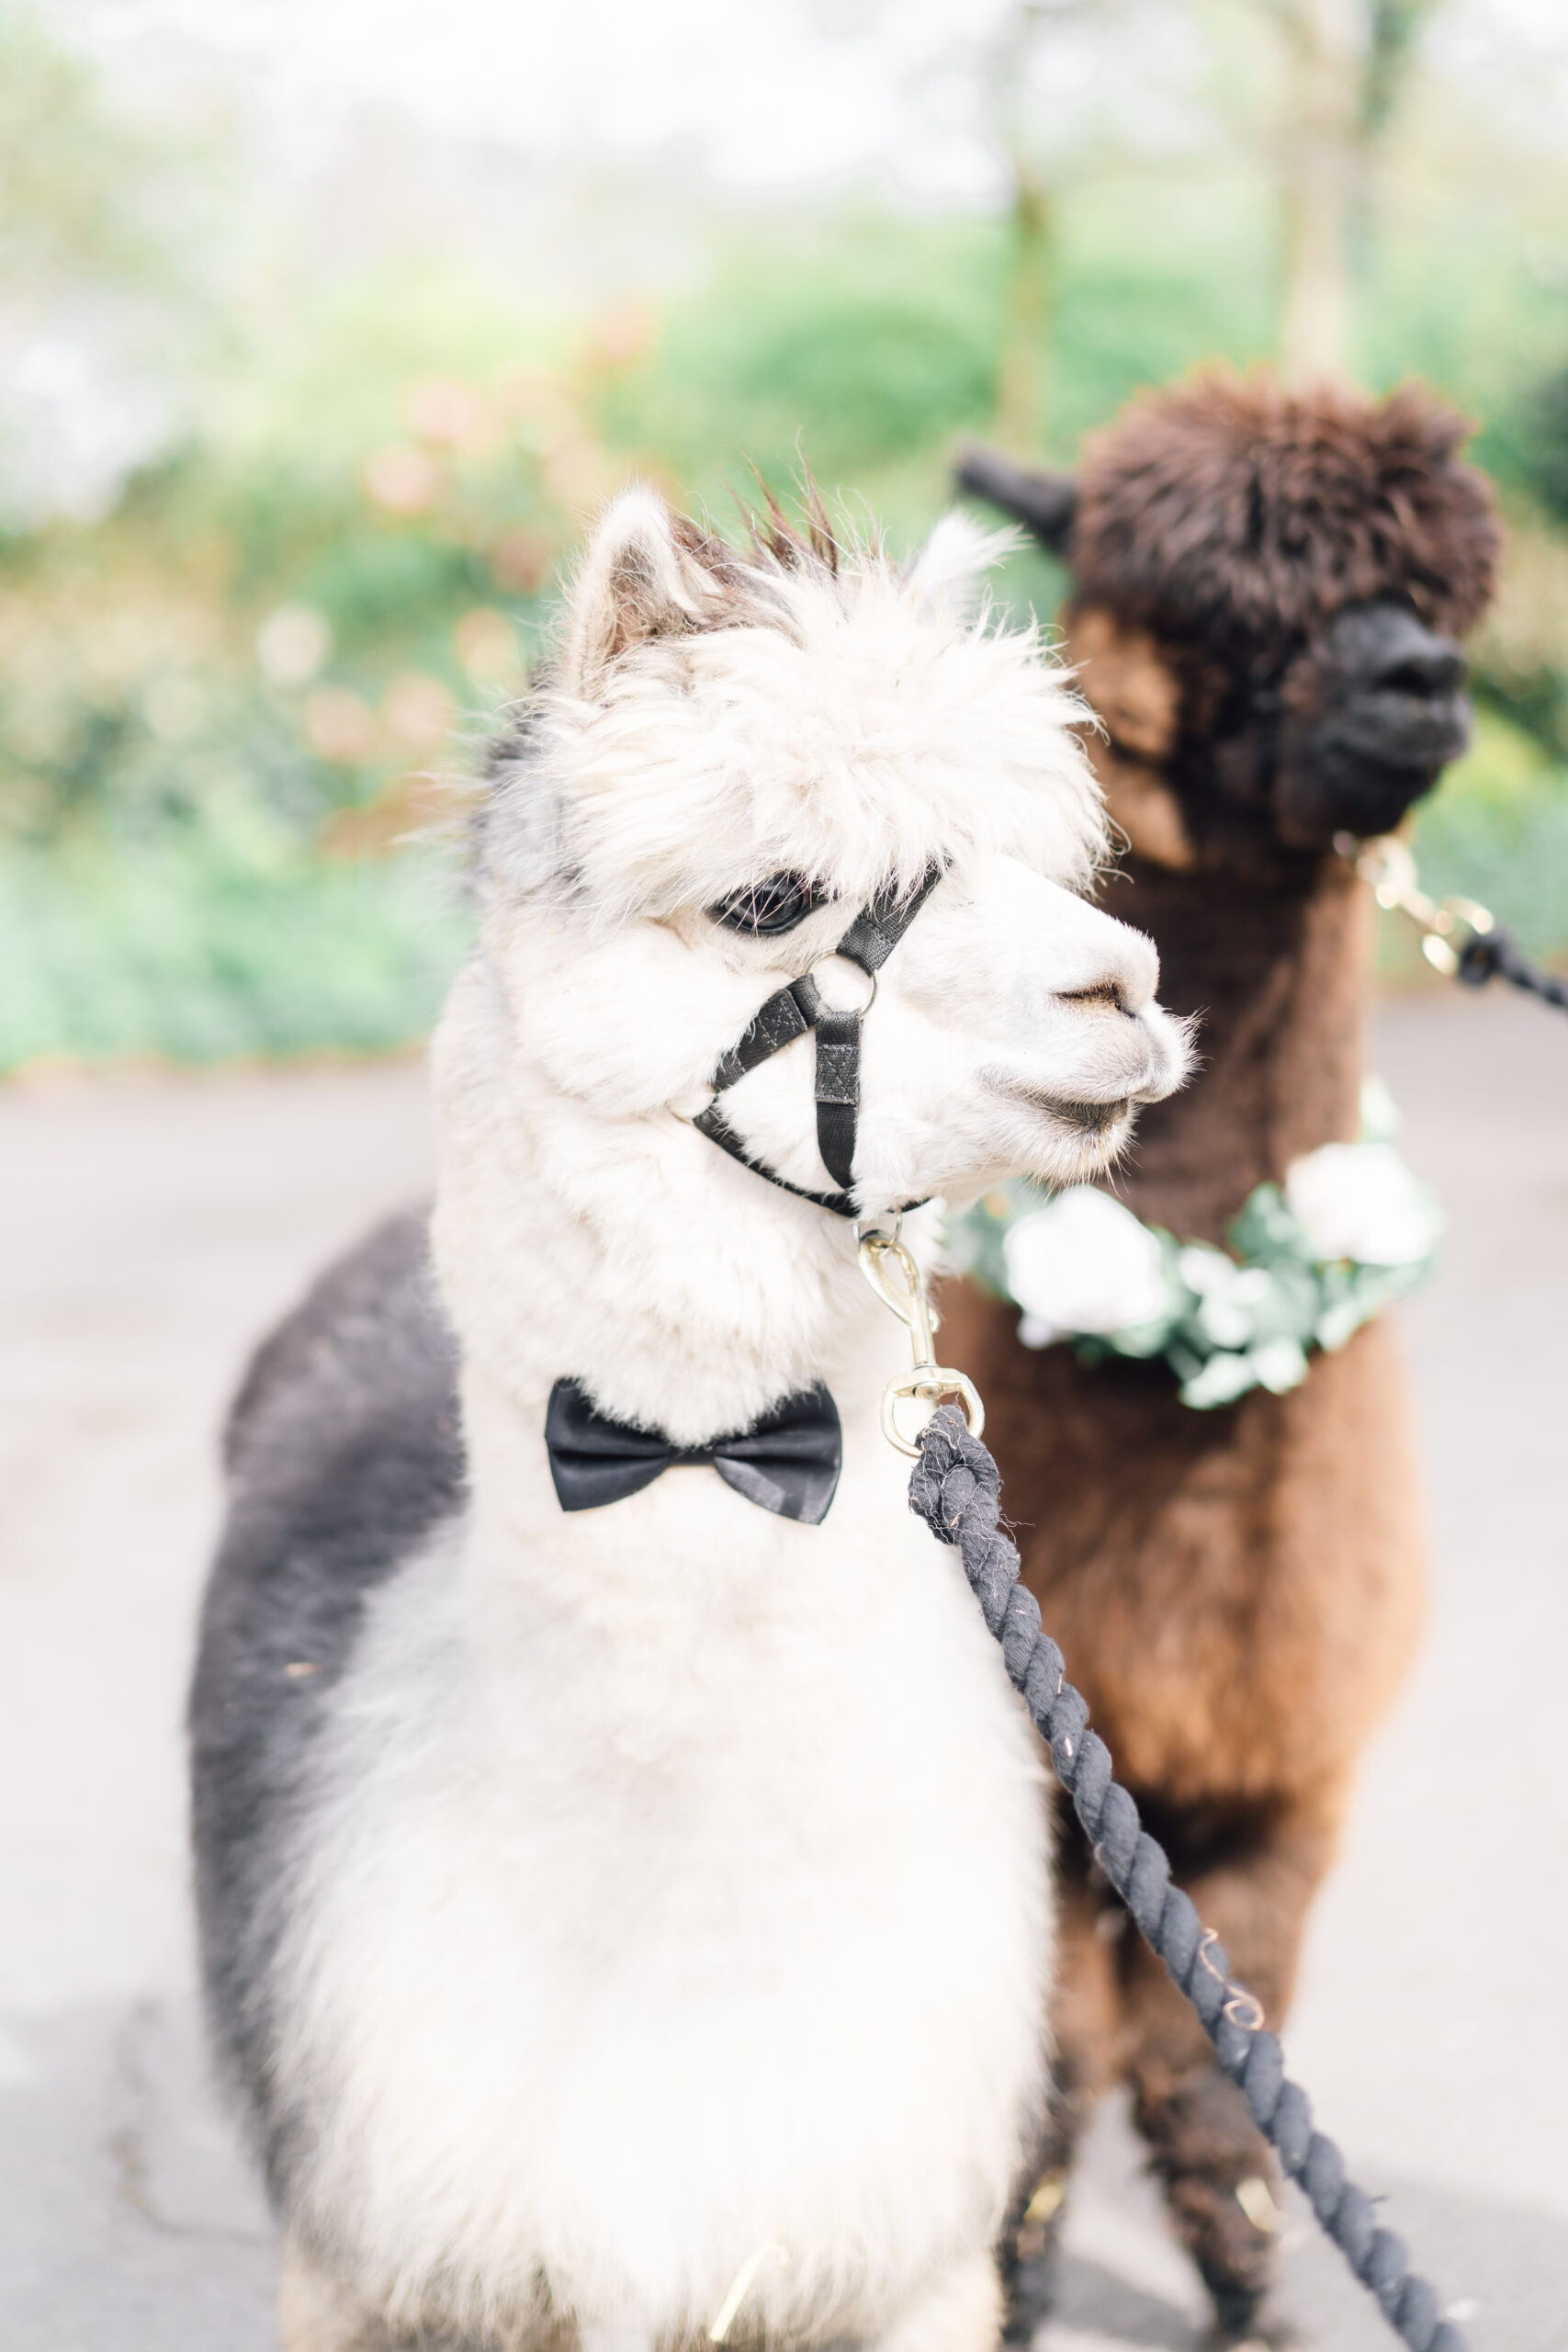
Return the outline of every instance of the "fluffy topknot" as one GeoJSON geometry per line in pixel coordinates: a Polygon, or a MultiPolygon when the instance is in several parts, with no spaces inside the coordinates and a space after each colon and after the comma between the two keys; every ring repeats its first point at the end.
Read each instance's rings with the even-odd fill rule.
{"type": "Polygon", "coordinates": [[[1072,542],[1077,596],[1165,636],[1215,641],[1245,658],[1322,630],[1346,605],[1401,594],[1431,628],[1460,635],[1477,619],[1492,593],[1501,538],[1488,484],[1457,456],[1467,428],[1453,410],[1412,384],[1376,402],[1341,387],[1290,391],[1269,375],[1208,371],[1173,389],[1145,393],[1086,443],[1072,542]]]}
{"type": "Polygon", "coordinates": [[[816,501],[799,530],[773,507],[746,550],[716,539],[646,488],[633,487],[601,517],[567,599],[558,660],[498,751],[478,839],[480,882],[515,899],[544,888],[611,922],[705,906],[782,872],[858,904],[889,883],[911,888],[930,867],[991,852],[1020,857],[1053,882],[1081,888],[1105,852],[1105,814],[1079,734],[1089,714],[1033,631],[1002,628],[977,595],[979,576],[1012,542],[950,514],[908,564],[895,564],[878,541],[836,542],[816,501]]]}

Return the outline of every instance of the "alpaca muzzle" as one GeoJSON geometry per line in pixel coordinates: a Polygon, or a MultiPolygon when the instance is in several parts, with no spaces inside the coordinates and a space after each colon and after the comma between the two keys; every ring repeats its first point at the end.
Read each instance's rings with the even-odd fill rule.
{"type": "Polygon", "coordinates": [[[1364,837],[1393,830],[1416,798],[1433,787],[1443,768],[1469,746],[1472,722],[1463,654],[1454,639],[1436,634],[1404,606],[1387,601],[1352,608],[1340,615],[1312,663],[1316,689],[1312,708],[1286,718],[1281,731],[1278,804],[1281,835],[1303,846],[1321,846],[1338,830],[1364,837]]]}

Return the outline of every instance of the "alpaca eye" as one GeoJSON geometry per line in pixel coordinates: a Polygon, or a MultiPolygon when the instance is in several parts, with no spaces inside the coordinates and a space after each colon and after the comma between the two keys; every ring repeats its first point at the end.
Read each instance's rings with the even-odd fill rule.
{"type": "Polygon", "coordinates": [[[783,872],[736,890],[707,910],[712,919],[728,928],[750,934],[772,935],[786,933],[798,925],[820,901],[809,882],[798,876],[783,872]]]}

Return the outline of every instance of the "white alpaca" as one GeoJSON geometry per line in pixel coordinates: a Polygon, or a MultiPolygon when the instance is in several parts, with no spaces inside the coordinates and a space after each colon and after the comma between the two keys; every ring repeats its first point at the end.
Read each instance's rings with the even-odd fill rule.
{"type": "MultiPolygon", "coordinates": [[[[510,2345],[574,2323],[583,2337],[691,2342],[724,2313],[739,2337],[983,2352],[999,2322],[990,2245],[1039,2109],[1051,1939],[1044,1804],[1032,1736],[953,1558],[914,1521],[876,1408],[907,1342],[858,1272],[852,1226],[729,1158],[693,1126],[716,1066],[773,991],[824,959],[867,901],[941,875],[884,968],[864,1025],[854,1197],[869,1219],[932,1195],[961,1200],[1010,1171],[1070,1183],[1096,1173],[1185,1062],[1147,942],[1076,897],[1102,849],[1102,817],[1072,728],[1079,707],[1033,641],[964,617],[958,583],[990,550],[954,521],[907,574],[872,552],[839,563],[780,534],[743,558],[634,492],[602,524],[570,603],[564,656],[497,777],[479,828],[480,946],[453,991],[435,1046],[442,1151],[434,1254],[460,1369],[460,1457],[440,1330],[412,1226],[368,1244],[262,1352],[235,1417],[235,1508],[209,1598],[193,1716],[199,1887],[216,2033],[247,2095],[288,2243],[283,2309],[288,2352],[414,2340],[510,2345]],[[543,1440],[547,1399],[568,1376],[609,1417],[695,1447],[822,1382],[842,1419],[842,1476],[821,1525],[760,1510],[706,1466],[678,1465],[606,1508],[562,1512],[543,1440]],[[748,933],[745,890],[792,927],[748,933]]],[[[743,1148],[788,1184],[820,1191],[809,1035],[752,1069],[723,1099],[743,1148]]],[[[863,1002],[866,979],[843,965],[818,973],[825,1000],[863,1002]]],[[[904,1237],[929,1266],[942,1213],[908,1214],[904,1237]]]]}

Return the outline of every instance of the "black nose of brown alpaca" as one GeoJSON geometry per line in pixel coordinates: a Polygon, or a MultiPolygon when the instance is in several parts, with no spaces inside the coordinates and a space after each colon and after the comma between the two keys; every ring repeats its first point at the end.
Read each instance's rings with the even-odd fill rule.
{"type": "Polygon", "coordinates": [[[1458,643],[1434,633],[1402,605],[1382,602],[1351,608],[1339,616],[1320,651],[1321,699],[1306,731],[1297,790],[1304,808],[1311,804],[1314,831],[1346,829],[1363,835],[1390,829],[1469,741],[1471,711],[1463,688],[1465,662],[1458,643]]]}
{"type": "Polygon", "coordinates": [[[1325,741],[1393,765],[1422,768],[1452,755],[1465,739],[1468,717],[1463,708],[1464,658],[1457,642],[1431,632],[1410,610],[1392,603],[1377,603],[1349,609],[1337,619],[1322,652],[1325,697],[1319,726],[1325,741]]]}
{"type": "Polygon", "coordinates": [[[1391,695],[1415,698],[1445,696],[1458,692],[1465,680],[1465,662],[1460,647],[1451,639],[1435,637],[1415,624],[1399,631],[1384,648],[1372,647],[1372,661],[1364,688],[1371,695],[1391,695]]]}

